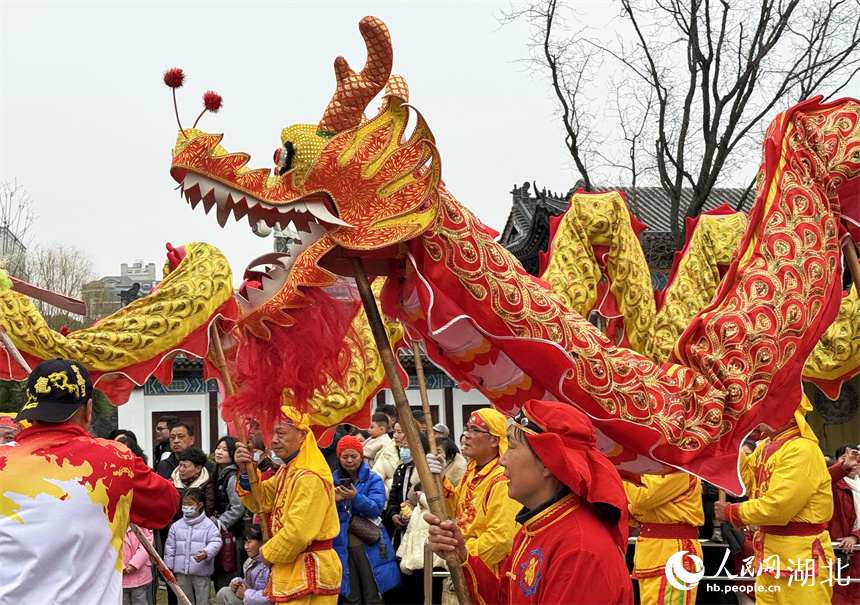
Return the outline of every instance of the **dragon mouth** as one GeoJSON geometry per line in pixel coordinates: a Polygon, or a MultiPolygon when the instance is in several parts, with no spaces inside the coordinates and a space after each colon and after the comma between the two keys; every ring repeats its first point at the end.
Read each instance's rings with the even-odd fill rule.
{"type": "Polygon", "coordinates": [[[270,299],[286,285],[291,270],[298,256],[327,233],[327,229],[318,223],[309,221],[306,232],[297,228],[299,239],[287,245],[285,252],[271,252],[260,256],[251,261],[245,271],[243,281],[236,295],[243,312],[248,313],[270,299]]]}
{"type": "Polygon", "coordinates": [[[299,256],[333,229],[352,226],[333,214],[324,198],[307,198],[281,205],[270,204],[241,191],[237,191],[212,178],[188,172],[180,183],[181,193],[193,209],[201,205],[207,215],[214,209],[218,223],[223,228],[232,216],[237,222],[245,218],[259,235],[261,225],[282,230],[292,227],[299,236],[281,252],[269,252],[254,259],[248,264],[236,296],[244,314],[248,314],[271,299],[287,285],[292,270],[299,256]]]}
{"type": "Polygon", "coordinates": [[[246,218],[252,227],[264,222],[268,227],[277,227],[283,229],[291,222],[295,225],[298,231],[307,233],[311,222],[336,226],[351,226],[331,212],[324,198],[310,198],[282,205],[274,205],[256,198],[249,194],[234,190],[220,182],[205,176],[187,172],[180,184],[180,190],[192,209],[202,203],[206,215],[215,207],[218,224],[223,228],[232,215],[236,221],[246,218]]]}

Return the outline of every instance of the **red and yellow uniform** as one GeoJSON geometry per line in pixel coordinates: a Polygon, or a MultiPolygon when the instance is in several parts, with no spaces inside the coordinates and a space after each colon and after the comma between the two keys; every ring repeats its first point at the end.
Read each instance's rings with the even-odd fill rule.
{"type": "MultiPolygon", "coordinates": [[[[283,407],[283,411],[296,427],[307,432],[298,454],[280,467],[275,476],[260,483],[263,511],[271,511],[272,538],[261,547],[262,556],[273,564],[269,582],[265,592],[270,601],[302,603],[336,603],[342,576],[342,565],[331,543],[341,529],[335,505],[332,474],[316,443],[312,432],[293,408],[283,407]]],[[[237,480],[236,489],[246,507],[257,513],[251,494],[237,480]]]]}
{"type": "Polygon", "coordinates": [[[735,526],[758,525],[759,530],[754,537],[756,584],[756,600],[758,604],[830,603],[832,591],[828,566],[835,556],[825,526],[832,516],[833,504],[829,472],[815,436],[805,420],[802,410],[812,409],[806,397],[801,407],[795,414],[795,421],[770,438],[761,442],[751,456],[741,455],[741,474],[751,499],[739,504],[727,504],[724,515],[735,526]]]}
{"type": "Polygon", "coordinates": [[[0,446],[0,540],[2,554],[0,570],[0,603],[119,603],[122,595],[122,548],[129,522],[148,528],[159,528],[169,523],[179,506],[178,494],[172,483],[154,474],[144,461],[119,442],[93,438],[80,425],[69,423],[44,423],[22,430],[13,442],[0,446]]]}
{"type": "MultiPolygon", "coordinates": [[[[463,534],[468,554],[480,557],[484,563],[497,570],[499,564],[511,551],[511,545],[517,526],[515,518],[522,506],[508,496],[507,481],[504,475],[504,468],[499,464],[500,457],[497,457],[479,468],[474,461],[470,462],[466,473],[455,489],[446,477],[443,482],[448,514],[455,519],[463,534]]],[[[474,413],[470,422],[478,423],[493,435],[499,437],[500,456],[507,450],[506,434],[507,426],[504,416],[493,409],[483,409],[474,413]]]]}
{"type": "MultiPolygon", "coordinates": [[[[700,563],[703,558],[702,548],[698,540],[698,527],[704,523],[701,483],[699,479],[685,472],[663,476],[642,475],[642,486],[624,483],[628,500],[631,523],[641,525],[641,532],[635,547],[633,578],[639,582],[641,604],[646,605],[690,604],[696,601],[697,586],[687,590],[680,590],[669,583],[666,574],[666,564],[672,556],[683,551],[698,558],[700,563]]],[[[684,570],[697,573],[702,568],[686,554],[682,559],[684,570]]]]}
{"type": "Polygon", "coordinates": [[[467,584],[475,604],[540,603],[591,603],[608,604],[632,602],[632,589],[625,564],[612,537],[590,507],[574,494],[570,493],[541,510],[531,511],[514,538],[512,552],[503,563],[498,575],[478,557],[470,554],[464,568],[467,584]]]}

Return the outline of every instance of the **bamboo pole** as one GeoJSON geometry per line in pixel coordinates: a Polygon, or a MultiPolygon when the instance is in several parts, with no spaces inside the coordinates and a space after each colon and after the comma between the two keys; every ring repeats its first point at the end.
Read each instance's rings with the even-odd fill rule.
{"type": "Polygon", "coordinates": [[[856,290],[859,297],[860,295],[860,262],[857,255],[856,249],[854,245],[853,240],[849,239],[843,247],[844,256],[856,290]]]}
{"type": "Polygon", "coordinates": [[[429,542],[425,542],[424,547],[424,567],[423,571],[424,589],[424,605],[432,605],[432,596],[433,588],[432,584],[433,576],[433,554],[430,549],[429,542]]]}
{"type": "Polygon", "coordinates": [[[183,605],[192,605],[190,601],[179,586],[173,573],[167,567],[152,545],[136,524],[130,522],[129,526],[132,530],[165,580],[167,584],[175,593],[179,602],[183,605]]]}
{"type": "Polygon", "coordinates": [[[28,375],[32,372],[32,370],[23,358],[17,348],[11,340],[4,328],[0,325],[0,339],[10,355],[28,375]]]}
{"type": "MultiPolygon", "coordinates": [[[[268,516],[263,510],[255,465],[251,462],[245,464],[243,470],[249,478],[250,488],[255,507],[262,521],[261,526],[264,543],[270,539],[269,521],[268,516]]],[[[221,374],[226,396],[232,396],[235,392],[226,366],[226,362],[218,329],[215,320],[210,325],[211,339],[214,347],[215,357],[215,362],[221,374]]],[[[233,420],[238,439],[247,447],[248,443],[244,425],[235,408],[233,414],[233,420]]]]}
{"type": "MultiPolygon", "coordinates": [[[[430,409],[422,360],[420,348],[417,341],[412,341],[412,349],[421,400],[427,428],[426,433],[430,450],[435,454],[437,453],[437,447],[434,433],[432,427],[432,417],[430,409]]],[[[433,475],[440,494],[444,493],[442,476],[441,473],[433,475]]]]}
{"type": "MultiPolygon", "coordinates": [[[[429,469],[419,437],[417,427],[411,415],[405,389],[400,379],[392,349],[367,277],[363,262],[359,257],[353,257],[352,262],[355,279],[380,357],[384,367],[395,402],[399,421],[413,455],[413,462],[421,480],[431,513],[441,520],[448,518],[443,495],[437,488],[429,469]]],[[[460,605],[471,605],[471,601],[466,585],[460,561],[454,552],[447,552],[445,558],[460,605]]]]}

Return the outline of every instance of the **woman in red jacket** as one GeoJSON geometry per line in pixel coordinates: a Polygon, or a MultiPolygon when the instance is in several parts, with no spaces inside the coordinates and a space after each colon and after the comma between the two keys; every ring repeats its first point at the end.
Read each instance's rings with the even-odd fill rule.
{"type": "MultiPolygon", "coordinates": [[[[833,575],[837,577],[856,579],[860,578],[860,550],[857,546],[860,541],[860,484],[858,456],[858,450],[849,445],[842,445],[836,451],[837,463],[829,468],[832,484],[834,511],[828,529],[833,541],[840,542],[841,552],[838,560],[834,562],[833,575]],[[843,568],[841,574],[837,575],[836,565],[845,565],[846,556],[848,560],[847,570],[843,568]]],[[[834,581],[832,601],[833,605],[855,605],[860,602],[860,583],[851,583],[843,587],[834,581]]]]}

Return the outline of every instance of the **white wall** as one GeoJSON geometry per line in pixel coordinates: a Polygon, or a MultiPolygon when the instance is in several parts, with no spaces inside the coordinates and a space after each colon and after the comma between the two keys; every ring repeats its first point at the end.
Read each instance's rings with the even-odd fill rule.
{"type": "MultiPolygon", "coordinates": [[[[132,430],[138,438],[139,443],[147,455],[151,456],[154,437],[151,421],[153,412],[166,412],[199,411],[201,418],[201,435],[195,436],[195,444],[208,454],[216,444],[210,443],[209,434],[210,415],[209,410],[209,393],[175,393],[160,395],[145,395],[143,388],[135,388],[132,392],[128,402],[118,408],[118,428],[132,430]]],[[[226,434],[226,425],[219,415],[218,419],[219,435],[226,434]]]]}

